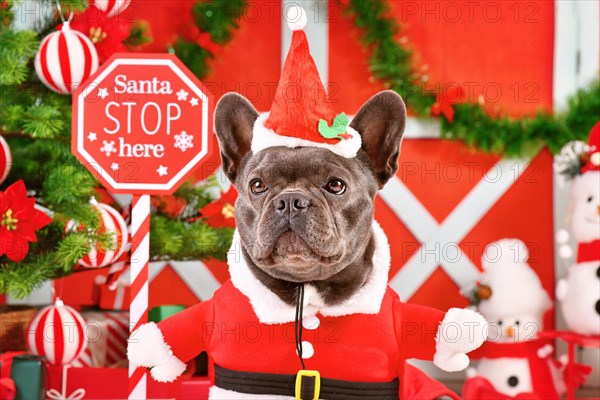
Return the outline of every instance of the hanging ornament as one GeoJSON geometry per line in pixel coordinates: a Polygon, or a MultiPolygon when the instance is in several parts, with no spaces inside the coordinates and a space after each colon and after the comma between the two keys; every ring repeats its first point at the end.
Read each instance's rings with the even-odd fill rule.
{"type": "MultiPolygon", "coordinates": [[[[109,233],[112,237],[112,244],[111,249],[104,249],[93,244],[90,249],[89,253],[78,261],[79,265],[89,268],[99,268],[107,266],[115,262],[124,252],[127,248],[128,244],[128,234],[127,225],[123,218],[115,209],[103,203],[94,204],[100,215],[100,225],[97,231],[100,234],[109,233]]],[[[85,229],[85,227],[72,220],[67,222],[65,229],[66,232],[81,231],[85,229]]]]}
{"type": "Polygon", "coordinates": [[[30,352],[39,356],[44,356],[51,365],[64,365],[69,364],[74,360],[78,358],[85,349],[85,336],[84,334],[85,322],[84,318],[73,308],[65,305],[59,298],[54,304],[41,309],[29,324],[27,331],[27,345],[30,352]]]}
{"type": "Polygon", "coordinates": [[[0,256],[5,255],[11,260],[15,262],[19,262],[23,260],[29,251],[29,242],[37,242],[36,232],[51,222],[53,219],[35,207],[35,198],[28,198],[26,188],[23,180],[19,180],[8,187],[4,192],[0,192],[0,256]]]}
{"type": "Polygon", "coordinates": [[[2,183],[6,178],[9,172],[12,163],[12,159],[10,149],[8,144],[2,136],[0,136],[0,183],[2,183]]]}
{"type": "Polygon", "coordinates": [[[90,4],[92,4],[99,9],[106,13],[109,18],[122,14],[129,5],[132,0],[90,0],[90,4]]]}
{"type": "Polygon", "coordinates": [[[93,44],[87,36],[70,28],[73,13],[66,22],[58,6],[59,13],[63,22],[61,29],[51,33],[43,39],[35,58],[35,69],[38,77],[49,89],[62,94],[70,94],[83,82],[97,70],[99,64],[97,52],[93,44]]]}

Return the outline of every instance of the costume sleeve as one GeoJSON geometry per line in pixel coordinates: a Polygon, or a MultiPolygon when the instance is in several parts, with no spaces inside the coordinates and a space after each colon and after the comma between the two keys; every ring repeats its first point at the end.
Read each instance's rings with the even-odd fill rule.
{"type": "Polygon", "coordinates": [[[172,382],[186,370],[186,363],[207,348],[212,330],[214,311],[214,299],[198,304],[176,314],[157,324],[151,322],[142,325],[129,336],[127,350],[129,362],[132,366],[152,368],[150,373],[154,379],[160,382],[172,382]]]}
{"type": "Polygon", "coordinates": [[[163,334],[164,340],[171,348],[175,356],[184,362],[191,360],[203,351],[207,350],[208,342],[211,336],[214,317],[214,302],[212,299],[197,304],[182,311],[158,323],[158,327],[163,334]]]}
{"type": "Polygon", "coordinates": [[[439,310],[433,308],[401,302],[399,298],[395,298],[393,307],[396,336],[401,356],[406,359],[414,358],[426,360],[432,360],[436,350],[436,336],[439,325],[444,317],[445,313],[439,310]]]}

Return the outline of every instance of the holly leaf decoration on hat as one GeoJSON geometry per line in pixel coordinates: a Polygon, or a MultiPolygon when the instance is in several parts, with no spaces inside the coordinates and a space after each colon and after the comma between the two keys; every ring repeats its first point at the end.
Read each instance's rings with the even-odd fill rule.
{"type": "Polygon", "coordinates": [[[344,140],[348,139],[352,137],[352,135],[346,133],[349,120],[344,111],[335,117],[330,127],[324,119],[319,120],[318,129],[319,133],[324,137],[328,139],[332,139],[336,138],[340,140],[344,140]]]}

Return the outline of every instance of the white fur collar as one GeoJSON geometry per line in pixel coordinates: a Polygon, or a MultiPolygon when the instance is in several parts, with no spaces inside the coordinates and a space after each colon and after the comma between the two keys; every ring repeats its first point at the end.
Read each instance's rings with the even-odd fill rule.
{"type": "MultiPolygon", "coordinates": [[[[375,314],[379,312],[387,286],[390,263],[390,252],[387,237],[377,222],[373,221],[372,228],[375,240],[375,248],[373,256],[373,270],[366,284],[351,297],[341,304],[332,306],[324,304],[320,296],[312,285],[306,285],[305,290],[303,315],[310,316],[319,313],[325,316],[340,316],[354,314],[375,314]]],[[[231,248],[228,254],[229,271],[233,285],[248,298],[260,322],[268,324],[275,324],[294,321],[295,307],[289,305],[283,301],[273,292],[256,278],[246,263],[241,253],[240,236],[236,229],[231,248]]]]}

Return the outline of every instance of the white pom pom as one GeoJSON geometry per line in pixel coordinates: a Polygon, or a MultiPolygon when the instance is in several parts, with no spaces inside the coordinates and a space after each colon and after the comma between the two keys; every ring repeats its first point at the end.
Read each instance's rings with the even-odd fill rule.
{"type": "Polygon", "coordinates": [[[562,228],[563,229],[559,229],[556,234],[555,239],[558,244],[564,244],[568,242],[570,236],[568,231],[566,229],[562,228]]]}
{"type": "Polygon", "coordinates": [[[564,244],[560,246],[559,251],[559,257],[562,259],[566,260],[570,259],[573,255],[573,251],[571,247],[567,244],[564,244]]]}
{"type": "Polygon", "coordinates": [[[592,154],[590,158],[590,162],[595,166],[596,166],[600,165],[600,152],[596,152],[592,154]]]}
{"type": "Polygon", "coordinates": [[[307,16],[305,11],[302,7],[296,6],[292,6],[288,8],[286,20],[289,28],[293,31],[303,30],[307,23],[307,16]]]}

